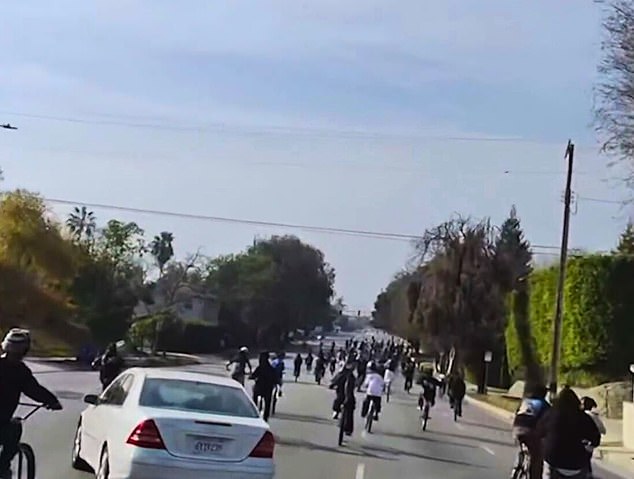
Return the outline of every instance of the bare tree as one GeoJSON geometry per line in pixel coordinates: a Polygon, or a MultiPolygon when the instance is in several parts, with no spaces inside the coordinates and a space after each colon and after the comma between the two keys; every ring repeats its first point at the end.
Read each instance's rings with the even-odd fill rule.
{"type": "Polygon", "coordinates": [[[605,5],[606,15],[603,23],[604,35],[602,46],[603,57],[598,67],[600,80],[596,88],[595,125],[601,138],[603,151],[613,158],[612,164],[625,164],[629,172],[624,180],[629,187],[634,187],[634,3],[630,0],[607,0],[598,2],[605,5]]]}

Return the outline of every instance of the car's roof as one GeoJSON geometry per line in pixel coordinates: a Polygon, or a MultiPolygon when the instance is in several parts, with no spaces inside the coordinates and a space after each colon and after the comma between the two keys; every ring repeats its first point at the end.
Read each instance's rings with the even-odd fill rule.
{"type": "Polygon", "coordinates": [[[196,372],[186,371],[164,368],[132,368],[127,371],[147,378],[167,379],[191,381],[196,382],[201,382],[218,385],[232,387],[237,389],[241,388],[240,384],[231,378],[196,372]]]}

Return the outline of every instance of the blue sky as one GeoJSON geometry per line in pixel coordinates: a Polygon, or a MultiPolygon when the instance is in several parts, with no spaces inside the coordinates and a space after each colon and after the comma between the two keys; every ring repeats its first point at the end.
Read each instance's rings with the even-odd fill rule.
{"type": "MultiPolygon", "coordinates": [[[[0,31],[0,121],[19,125],[19,131],[0,130],[0,165],[5,173],[4,188],[22,187],[38,191],[45,197],[210,215],[417,234],[457,213],[501,221],[515,203],[530,240],[537,245],[559,244],[565,144],[570,136],[578,146],[574,188],[579,196],[617,201],[628,197],[598,151],[592,125],[592,93],[599,53],[601,13],[593,1],[541,1],[398,1],[359,0],[333,1],[122,1],[12,2],[3,6],[3,27],[0,31]],[[36,118],[24,114],[79,119],[82,123],[36,118]],[[137,123],[163,127],[140,128],[137,123]]],[[[402,242],[297,232],[301,238],[321,248],[337,272],[337,289],[353,309],[369,310],[377,293],[410,257],[411,245],[402,242]]],[[[94,210],[104,223],[110,217],[136,221],[152,235],[166,229],[174,232],[179,256],[198,249],[209,255],[240,251],[257,235],[284,234],[292,231],[94,210]]],[[[579,200],[571,228],[571,246],[600,250],[612,248],[629,212],[614,204],[579,200]]],[[[69,209],[52,207],[62,217],[69,209]]]]}

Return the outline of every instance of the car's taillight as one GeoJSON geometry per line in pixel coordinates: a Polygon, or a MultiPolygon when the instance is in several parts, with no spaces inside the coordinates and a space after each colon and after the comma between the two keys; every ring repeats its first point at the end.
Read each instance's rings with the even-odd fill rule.
{"type": "Polygon", "coordinates": [[[251,453],[249,457],[256,458],[273,458],[275,443],[274,436],[270,431],[266,431],[260,440],[251,453]]]}
{"type": "Polygon", "coordinates": [[[157,426],[153,420],[149,419],[138,424],[127,439],[127,443],[138,447],[154,449],[165,449],[165,446],[157,426]]]}

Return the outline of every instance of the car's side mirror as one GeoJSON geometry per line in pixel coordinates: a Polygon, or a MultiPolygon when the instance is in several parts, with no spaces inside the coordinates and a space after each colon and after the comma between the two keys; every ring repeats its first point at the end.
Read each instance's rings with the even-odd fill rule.
{"type": "Polygon", "coordinates": [[[98,396],[94,394],[89,394],[85,396],[84,397],[84,402],[88,404],[94,405],[98,405],[99,403],[99,396],[98,396]]]}

